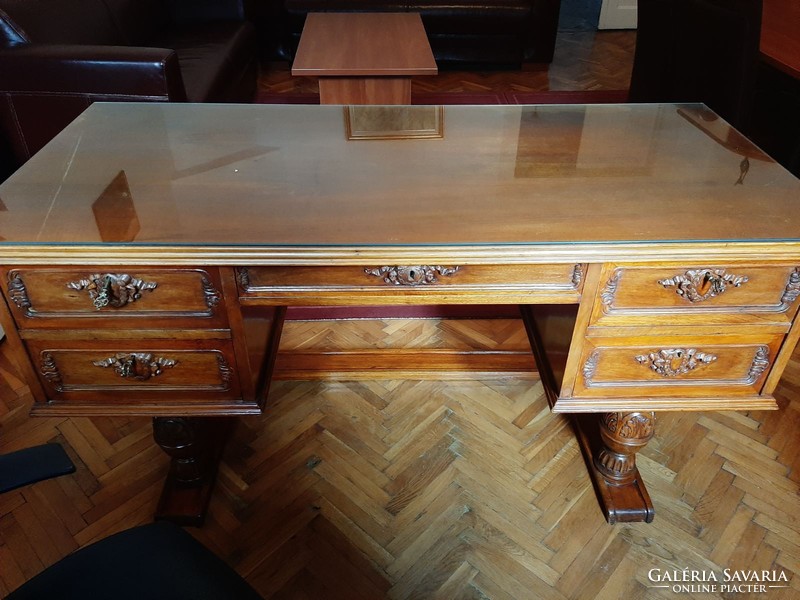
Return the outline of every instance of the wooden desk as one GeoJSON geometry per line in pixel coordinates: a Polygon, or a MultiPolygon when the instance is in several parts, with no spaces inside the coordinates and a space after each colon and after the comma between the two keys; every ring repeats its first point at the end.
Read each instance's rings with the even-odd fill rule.
{"type": "MultiPolygon", "coordinates": [[[[659,105],[539,107],[517,106],[445,107],[443,138],[348,140],[341,107],[259,105],[95,104],[1,187],[2,285],[0,320],[35,398],[34,415],[153,415],[156,440],[174,459],[159,514],[201,521],[227,416],[259,415],[266,402],[285,306],[501,303],[519,305],[553,410],[580,414],[581,441],[609,521],[652,520],[653,508],[635,465],[635,454],[654,434],[655,410],[775,409],[773,391],[800,335],[800,182],[769,159],[742,161],[756,151],[717,127],[711,136],[697,121],[713,122],[715,116],[700,106],[659,105]]],[[[407,118],[408,107],[386,108],[386,114],[407,118]]]]}
{"type": "Polygon", "coordinates": [[[794,78],[800,79],[800,4],[795,0],[763,0],[761,37],[760,46],[761,55],[766,62],[794,78]]]}
{"type": "Polygon", "coordinates": [[[307,16],[292,69],[294,76],[319,76],[320,100],[321,104],[411,104],[411,75],[436,75],[438,71],[419,13],[311,13],[307,16]]]}

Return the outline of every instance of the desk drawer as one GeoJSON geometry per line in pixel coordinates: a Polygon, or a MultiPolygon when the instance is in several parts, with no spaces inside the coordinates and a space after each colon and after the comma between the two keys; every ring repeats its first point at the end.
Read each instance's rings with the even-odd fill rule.
{"type": "Polygon", "coordinates": [[[183,399],[196,400],[200,397],[229,398],[238,396],[238,384],[235,372],[235,360],[229,340],[166,340],[81,342],[30,340],[27,347],[50,400],[68,401],[72,400],[110,403],[117,406],[160,398],[171,403],[183,399]]]}
{"type": "Polygon", "coordinates": [[[627,326],[646,325],[658,321],[677,325],[700,324],[780,324],[788,327],[798,309],[800,290],[800,268],[796,265],[710,265],[706,264],[658,266],[640,265],[606,265],[601,276],[601,284],[591,319],[592,325],[627,326]]]}
{"type": "Polygon", "coordinates": [[[236,269],[242,301],[265,300],[280,304],[334,304],[343,302],[388,304],[392,303],[409,304],[482,302],[530,303],[535,298],[552,302],[576,302],[580,297],[586,265],[572,263],[540,265],[416,265],[384,265],[341,267],[253,267],[236,269]]]}
{"type": "Polygon", "coordinates": [[[122,328],[161,327],[226,327],[227,319],[217,270],[184,268],[169,269],[126,267],[90,267],[79,268],[43,268],[37,267],[12,269],[5,272],[6,289],[12,310],[21,328],[118,327],[122,328]]]}
{"type": "Polygon", "coordinates": [[[783,336],[771,334],[749,334],[735,337],[724,335],[707,337],[675,336],[652,338],[588,338],[582,352],[581,371],[578,375],[574,391],[575,397],[616,397],[631,398],[676,396],[687,397],[753,396],[758,394],[783,341],[783,336]]]}

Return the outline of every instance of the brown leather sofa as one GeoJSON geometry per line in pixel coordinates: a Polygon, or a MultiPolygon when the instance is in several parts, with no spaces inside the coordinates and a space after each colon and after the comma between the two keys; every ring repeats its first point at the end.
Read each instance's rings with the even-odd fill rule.
{"type": "Polygon", "coordinates": [[[0,125],[6,146],[10,146],[17,165],[25,161],[60,131],[94,101],[249,102],[255,93],[258,69],[258,49],[253,25],[245,21],[241,0],[0,0],[0,125]]]}
{"type": "Polygon", "coordinates": [[[421,15],[436,61],[440,68],[518,67],[524,63],[549,63],[553,56],[561,0],[296,0],[271,0],[282,3],[282,11],[273,9],[270,21],[280,30],[282,42],[280,50],[284,58],[293,59],[306,16],[310,12],[417,12],[421,15]],[[281,23],[276,24],[276,15],[281,23]]]}

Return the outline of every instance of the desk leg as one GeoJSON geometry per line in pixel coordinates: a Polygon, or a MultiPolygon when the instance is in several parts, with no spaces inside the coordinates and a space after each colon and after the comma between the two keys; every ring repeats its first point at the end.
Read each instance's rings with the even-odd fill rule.
{"type": "Polygon", "coordinates": [[[655,417],[654,412],[612,412],[599,415],[599,421],[595,415],[577,415],[576,420],[579,438],[605,515],[609,523],[624,522],[652,522],[654,515],[653,505],[635,463],[635,454],[643,448],[654,435],[655,417]]]}
{"type": "Polygon", "coordinates": [[[163,488],[155,518],[169,520],[184,525],[201,526],[204,520],[216,476],[218,463],[227,437],[233,422],[231,418],[185,417],[154,417],[153,422],[154,441],[172,458],[169,472],[163,488]]]}

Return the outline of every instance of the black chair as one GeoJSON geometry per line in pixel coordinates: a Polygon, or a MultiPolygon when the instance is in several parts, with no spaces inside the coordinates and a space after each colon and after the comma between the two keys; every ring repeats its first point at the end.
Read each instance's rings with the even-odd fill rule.
{"type": "MultiPolygon", "coordinates": [[[[162,521],[128,529],[79,550],[46,569],[7,596],[5,600],[106,600],[262,600],[260,596],[229,566],[178,526],[168,522],[162,521]]],[[[60,444],[45,444],[0,456],[0,494],[42,480],[74,472],[74,465],[60,444]]]]}
{"type": "MultiPolygon", "coordinates": [[[[61,445],[56,443],[49,443],[0,455],[0,494],[31,484],[44,480],[75,472],[75,466],[61,445]]],[[[0,183],[2,183],[4,176],[10,174],[3,169],[6,164],[4,160],[3,148],[0,144],[0,183]]],[[[5,343],[5,334],[0,327],[0,344],[5,343]]]]}
{"type": "Polygon", "coordinates": [[[758,72],[762,0],[639,0],[637,41],[629,96],[630,102],[703,102],[740,131],[747,133],[758,72]]]}
{"type": "Polygon", "coordinates": [[[260,596],[230,567],[178,526],[168,522],[161,521],[123,531],[73,553],[47,569],[7,596],[6,600],[224,600],[262,600],[260,596]]]}
{"type": "Polygon", "coordinates": [[[54,443],[41,445],[6,454],[0,455],[0,494],[43,480],[75,472],[75,466],[61,446],[54,443]]]}

